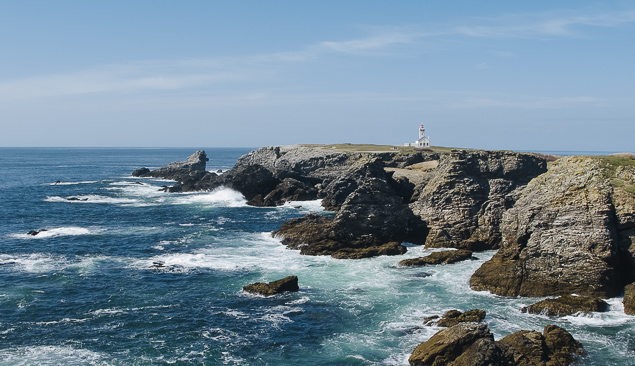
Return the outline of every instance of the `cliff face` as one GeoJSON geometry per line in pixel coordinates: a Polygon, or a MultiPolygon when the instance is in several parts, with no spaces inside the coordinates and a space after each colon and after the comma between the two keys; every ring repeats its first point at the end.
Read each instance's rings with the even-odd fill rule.
{"type": "Polygon", "coordinates": [[[533,178],[546,171],[546,161],[533,155],[508,152],[495,152],[458,150],[442,157],[434,176],[424,187],[417,201],[410,205],[414,213],[423,218],[431,230],[426,241],[426,247],[449,247],[472,250],[497,249],[501,239],[499,225],[504,211],[513,206],[521,189],[533,178]]]}
{"type": "Polygon", "coordinates": [[[503,238],[501,249],[491,260],[483,264],[471,278],[471,287],[477,290],[487,290],[499,295],[512,296],[540,296],[574,294],[607,297],[614,296],[620,293],[625,282],[632,280],[633,260],[633,194],[613,184],[616,175],[622,178],[622,186],[633,186],[634,166],[614,167],[598,158],[580,157],[562,158],[546,173],[532,180],[523,191],[515,206],[504,213],[500,227],[503,238]]]}

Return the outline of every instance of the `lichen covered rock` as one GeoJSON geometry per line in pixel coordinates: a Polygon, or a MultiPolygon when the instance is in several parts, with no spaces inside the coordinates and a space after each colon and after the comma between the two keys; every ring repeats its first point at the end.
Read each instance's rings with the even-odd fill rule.
{"type": "Polygon", "coordinates": [[[530,296],[534,297],[571,294],[599,297],[610,297],[619,294],[622,288],[615,210],[611,199],[613,190],[606,176],[606,169],[599,160],[586,157],[569,157],[558,160],[548,172],[532,180],[523,191],[514,207],[505,212],[501,225],[503,243],[499,252],[476,271],[469,282],[474,290],[487,290],[498,295],[511,296],[530,296]]]}

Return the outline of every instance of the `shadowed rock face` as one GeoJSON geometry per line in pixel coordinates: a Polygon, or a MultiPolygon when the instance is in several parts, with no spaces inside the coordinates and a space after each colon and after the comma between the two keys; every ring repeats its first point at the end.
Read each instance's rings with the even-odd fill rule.
{"type": "Polygon", "coordinates": [[[497,249],[501,239],[499,224],[504,211],[512,207],[520,191],[530,180],[546,171],[546,164],[544,160],[533,155],[503,152],[470,151],[458,150],[448,155],[442,156],[435,175],[423,189],[417,201],[410,205],[414,213],[423,218],[431,230],[426,241],[426,247],[447,247],[474,250],[497,249]]]}
{"type": "Polygon", "coordinates": [[[531,181],[514,207],[504,214],[501,226],[503,245],[497,254],[489,261],[484,263],[471,278],[471,287],[476,290],[487,290],[493,293],[506,296],[541,296],[575,294],[598,297],[613,297],[621,292],[623,284],[620,274],[620,263],[615,209],[612,200],[613,189],[605,177],[606,173],[598,160],[581,157],[570,157],[557,161],[549,172],[531,181]]]}

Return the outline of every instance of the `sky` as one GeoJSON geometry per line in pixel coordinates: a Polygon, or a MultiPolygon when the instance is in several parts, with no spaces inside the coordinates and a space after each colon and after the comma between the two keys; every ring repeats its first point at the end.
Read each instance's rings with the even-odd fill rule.
{"type": "Polygon", "coordinates": [[[140,1],[0,0],[0,147],[253,147],[295,144],[367,143],[400,145],[417,139],[419,125],[423,123],[433,146],[531,151],[584,151],[635,152],[635,1],[377,1],[373,0],[267,1],[140,1]]]}

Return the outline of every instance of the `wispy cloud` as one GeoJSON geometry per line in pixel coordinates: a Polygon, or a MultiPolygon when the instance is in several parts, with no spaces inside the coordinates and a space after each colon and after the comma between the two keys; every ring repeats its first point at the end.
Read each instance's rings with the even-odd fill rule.
{"type": "Polygon", "coordinates": [[[447,105],[452,108],[503,108],[526,109],[550,109],[567,108],[575,106],[601,106],[607,104],[604,100],[596,97],[588,96],[554,97],[528,97],[514,96],[506,98],[468,97],[462,98],[447,105]]]}
{"type": "MultiPolygon", "coordinates": [[[[635,22],[635,11],[619,12],[587,15],[555,14],[503,16],[497,19],[472,19],[470,24],[458,26],[449,24],[421,25],[416,26],[368,29],[368,35],[354,39],[320,41],[300,49],[235,57],[136,62],[120,65],[106,65],[70,73],[38,76],[14,80],[0,80],[0,103],[39,98],[107,93],[114,94],[142,94],[184,90],[206,90],[210,94],[227,89],[227,85],[243,86],[247,83],[265,82],[274,86],[277,80],[284,78],[285,66],[319,60],[325,56],[344,55],[351,57],[374,57],[378,55],[399,55],[405,51],[420,52],[423,44],[434,43],[426,41],[449,38],[526,37],[546,36],[557,37],[568,37],[579,34],[583,26],[604,27],[618,27],[635,22]]],[[[471,99],[458,104],[467,107],[505,105],[505,101],[485,99],[471,99]]],[[[576,102],[577,100],[561,101],[526,101],[515,106],[527,105],[536,108],[547,108],[551,105],[576,102]]],[[[489,66],[482,62],[475,67],[482,70],[489,66]]],[[[598,102],[586,100],[581,99],[582,102],[598,102]]]]}
{"type": "Polygon", "coordinates": [[[502,17],[498,19],[489,19],[482,21],[490,24],[484,25],[466,25],[454,27],[452,30],[454,33],[471,37],[496,37],[498,38],[548,36],[571,36],[580,34],[578,28],[583,26],[606,27],[618,27],[626,24],[635,22],[635,11],[618,12],[589,15],[546,15],[540,16],[534,15],[518,16],[518,15],[502,17]]]}

